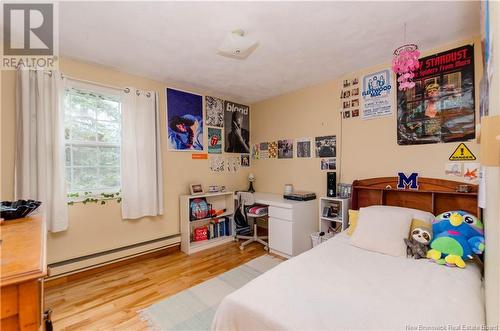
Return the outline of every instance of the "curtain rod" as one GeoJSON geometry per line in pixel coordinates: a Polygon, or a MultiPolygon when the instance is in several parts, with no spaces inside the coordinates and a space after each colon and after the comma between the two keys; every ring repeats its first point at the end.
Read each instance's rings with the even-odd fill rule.
{"type": "Polygon", "coordinates": [[[66,75],[67,74],[61,74],[62,77],[67,79],[79,82],[81,82],[96,85],[100,86],[117,90],[122,91],[123,91],[127,88],[114,86],[112,85],[108,85],[101,83],[93,81],[81,79],[66,75]]]}

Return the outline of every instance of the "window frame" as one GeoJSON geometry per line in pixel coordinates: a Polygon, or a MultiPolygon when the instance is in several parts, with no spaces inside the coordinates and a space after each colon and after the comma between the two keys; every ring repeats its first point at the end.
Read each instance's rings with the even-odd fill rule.
{"type": "MultiPolygon", "coordinates": [[[[94,124],[93,128],[96,133],[95,141],[77,140],[73,140],[72,133],[70,127],[70,138],[66,139],[66,134],[64,134],[65,175],[65,180],[68,181],[68,169],[70,169],[70,179],[68,187],[67,185],[68,200],[74,202],[83,201],[89,198],[95,198],[102,199],[111,194],[114,198],[118,198],[121,191],[121,156],[122,148],[121,144],[122,138],[122,121],[123,95],[121,90],[106,87],[72,80],[66,80],[64,88],[63,102],[64,116],[64,127],[65,133],[67,128],[67,121],[66,117],[71,109],[66,109],[66,104],[67,90],[72,89],[80,90],[102,96],[106,98],[115,98],[119,103],[120,118],[116,121],[97,120],[97,111],[95,111],[94,124]],[[89,189],[75,190],[72,188],[74,181],[74,174],[73,169],[78,168],[88,168],[94,166],[74,165],[73,147],[92,147],[96,149],[97,166],[93,167],[97,169],[97,177],[99,178],[100,172],[102,168],[116,168],[116,166],[107,166],[99,164],[99,149],[103,147],[118,148],[119,152],[118,171],[119,169],[119,183],[118,187],[113,187],[89,189]],[[119,128],[119,138],[117,142],[104,142],[98,140],[97,131],[97,122],[117,123],[119,128]],[[70,165],[67,164],[66,154],[68,147],[70,150],[70,165]]],[[[79,118],[85,118],[85,116],[80,116],[70,115],[68,116],[79,118]]]]}

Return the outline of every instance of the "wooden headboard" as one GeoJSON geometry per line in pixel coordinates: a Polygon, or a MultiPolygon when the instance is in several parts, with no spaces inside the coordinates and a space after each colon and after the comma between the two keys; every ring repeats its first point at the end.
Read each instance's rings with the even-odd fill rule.
{"type": "Polygon", "coordinates": [[[383,205],[398,206],[418,209],[428,211],[436,215],[449,210],[464,210],[480,217],[477,198],[478,186],[469,184],[471,190],[467,193],[461,193],[457,192],[458,185],[467,184],[460,182],[440,179],[428,178],[418,178],[419,190],[403,189],[397,189],[398,177],[381,177],[359,180],[354,180],[352,188],[352,208],[355,209],[372,205],[383,205]]]}

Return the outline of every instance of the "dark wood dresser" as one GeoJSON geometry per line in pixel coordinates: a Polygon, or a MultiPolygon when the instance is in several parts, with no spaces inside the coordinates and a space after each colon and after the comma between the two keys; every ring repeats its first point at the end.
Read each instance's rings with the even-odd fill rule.
{"type": "Polygon", "coordinates": [[[1,304],[0,308],[1,326],[1,331],[16,330],[40,330],[42,322],[43,296],[43,279],[47,274],[46,253],[46,227],[40,216],[36,216],[17,220],[5,221],[0,227],[0,250],[1,272],[0,287],[1,304]]]}

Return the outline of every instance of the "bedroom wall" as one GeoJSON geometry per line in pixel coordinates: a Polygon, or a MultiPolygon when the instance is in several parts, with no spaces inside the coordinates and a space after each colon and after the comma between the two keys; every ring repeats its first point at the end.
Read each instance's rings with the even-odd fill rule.
{"type": "MultiPolygon", "coordinates": [[[[224,185],[229,189],[241,189],[247,186],[248,169],[241,169],[235,174],[214,174],[209,171],[208,160],[192,160],[190,152],[167,152],[167,140],[165,106],[165,83],[156,81],[97,65],[63,57],[60,64],[60,71],[69,76],[115,86],[131,86],[143,89],[158,91],[160,97],[162,150],[164,177],[165,214],[160,217],[147,217],[137,220],[121,220],[121,204],[112,201],[104,205],[77,203],[69,208],[69,230],[57,233],[48,233],[48,262],[52,263],[167,236],[173,236],[172,242],[180,242],[177,236],[180,232],[178,207],[179,195],[189,193],[188,184],[195,182],[201,182],[207,190],[208,185],[224,185]]],[[[14,198],[13,187],[15,132],[15,72],[11,71],[2,71],[1,120],[2,157],[1,164],[1,200],[9,200],[14,198]]],[[[204,91],[169,84],[168,86],[203,94],[204,91]]]]}
{"type": "MultiPolygon", "coordinates": [[[[349,183],[356,179],[375,177],[396,176],[397,171],[417,172],[426,177],[447,178],[444,174],[444,165],[458,144],[454,143],[407,146],[398,146],[396,139],[396,111],[389,117],[364,121],[360,117],[341,120],[341,106],[340,95],[343,78],[350,78],[390,67],[389,63],[381,65],[363,69],[331,81],[256,103],[252,105],[252,143],[292,138],[311,137],[332,134],[337,135],[337,181],[349,183]]],[[[291,183],[295,189],[313,191],[320,195],[326,195],[326,171],[320,171],[320,158],[304,159],[275,159],[253,160],[252,167],[257,180],[255,184],[257,190],[279,193],[283,191],[284,184],[291,183]]],[[[447,44],[435,49],[423,51],[424,56],[469,43],[475,43],[475,78],[476,112],[479,112],[479,82],[481,78],[482,66],[479,40],[477,38],[447,44]]],[[[479,159],[479,146],[473,139],[466,144],[479,159]]],[[[396,97],[394,96],[393,109],[396,109],[396,97]]],[[[388,61],[392,53],[388,51],[388,61]]]]}

